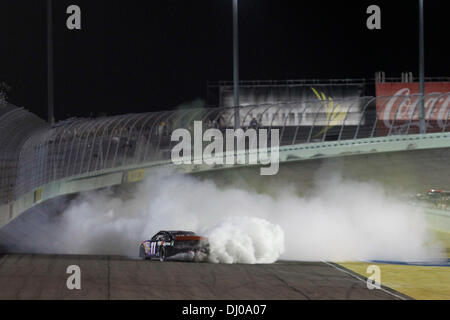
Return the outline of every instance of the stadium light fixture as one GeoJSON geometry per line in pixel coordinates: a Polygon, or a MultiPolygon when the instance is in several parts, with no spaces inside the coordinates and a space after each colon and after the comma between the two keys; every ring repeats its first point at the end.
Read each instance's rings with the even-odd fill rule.
{"type": "Polygon", "coordinates": [[[52,6],[52,0],[47,0],[47,97],[48,117],[48,121],[52,127],[55,121],[54,114],[54,98],[53,94],[54,90],[53,75],[53,29],[52,6]]]}
{"type": "Polygon", "coordinates": [[[238,27],[238,0],[233,0],[233,6],[232,4],[233,10],[233,78],[234,90],[233,88],[234,96],[234,125],[236,129],[240,127],[239,102],[239,50],[238,27]]]}
{"type": "Polygon", "coordinates": [[[420,133],[422,134],[426,132],[425,123],[425,111],[424,92],[425,88],[424,77],[424,27],[423,0],[419,0],[419,67],[420,95],[419,118],[419,123],[420,133]]]}

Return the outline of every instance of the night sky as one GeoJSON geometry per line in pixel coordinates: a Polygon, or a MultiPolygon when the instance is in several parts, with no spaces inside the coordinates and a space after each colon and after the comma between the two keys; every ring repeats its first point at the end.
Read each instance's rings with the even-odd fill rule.
{"type": "MultiPolygon", "coordinates": [[[[73,116],[87,116],[91,113],[103,112],[113,114],[171,109],[184,102],[206,98],[206,80],[232,80],[232,0],[166,0],[162,1],[122,0],[54,0],[55,113],[58,120],[73,116]],[[82,31],[69,31],[66,27],[66,8],[72,4],[80,5],[82,12],[82,31]]],[[[399,76],[402,71],[411,71],[418,76],[418,0],[371,1],[239,0],[240,38],[240,75],[242,80],[322,78],[373,78],[375,71],[384,70],[387,76],[399,76]],[[366,25],[366,7],[374,3],[381,7],[382,30],[367,30],[366,25]]],[[[46,0],[0,0],[0,82],[4,81],[10,85],[9,101],[46,118],[46,0]]],[[[450,13],[448,1],[425,0],[425,16],[426,76],[450,76],[450,67],[448,46],[450,26],[447,18],[450,13]]]]}

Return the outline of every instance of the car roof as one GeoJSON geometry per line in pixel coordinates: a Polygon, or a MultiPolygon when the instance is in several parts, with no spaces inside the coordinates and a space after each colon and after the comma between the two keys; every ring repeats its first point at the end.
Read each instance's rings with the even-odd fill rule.
{"type": "Polygon", "coordinates": [[[176,235],[185,234],[194,235],[195,233],[191,231],[185,231],[179,230],[173,231],[175,230],[169,231],[165,231],[163,230],[157,233],[168,233],[172,235],[176,235]]]}

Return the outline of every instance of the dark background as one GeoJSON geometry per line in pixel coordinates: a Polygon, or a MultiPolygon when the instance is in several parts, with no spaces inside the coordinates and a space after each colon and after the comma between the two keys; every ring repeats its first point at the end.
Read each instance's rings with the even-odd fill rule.
{"type": "MultiPolygon", "coordinates": [[[[104,112],[111,114],[154,111],[173,108],[182,103],[198,99],[206,99],[206,80],[232,80],[232,0],[166,0],[162,1],[122,0],[54,0],[55,113],[58,120],[73,116],[87,116],[91,113],[104,112]],[[82,31],[69,31],[66,27],[66,8],[72,4],[80,5],[82,12],[82,31]]],[[[240,38],[240,75],[242,80],[321,78],[373,78],[375,71],[384,70],[388,76],[399,76],[404,71],[409,71],[418,76],[418,0],[372,1],[239,0],[240,38]],[[382,30],[368,30],[366,26],[366,7],[374,3],[381,7],[382,30]]],[[[9,101],[26,108],[46,119],[46,0],[1,0],[0,8],[0,80],[10,84],[9,101]]],[[[449,23],[449,1],[425,0],[425,16],[426,76],[450,76],[450,64],[448,59],[449,23]]]]}

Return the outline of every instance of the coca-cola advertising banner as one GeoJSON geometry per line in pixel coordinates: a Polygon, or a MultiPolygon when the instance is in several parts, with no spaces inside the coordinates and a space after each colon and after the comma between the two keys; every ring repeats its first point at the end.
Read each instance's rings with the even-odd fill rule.
{"type": "MultiPolygon", "coordinates": [[[[419,133],[419,126],[420,92],[419,83],[382,83],[376,84],[377,105],[376,106],[378,119],[377,128],[377,136],[384,136],[388,134],[419,133]]],[[[450,131],[450,82],[427,82],[425,85],[425,121],[427,132],[437,132],[450,131]]]]}

